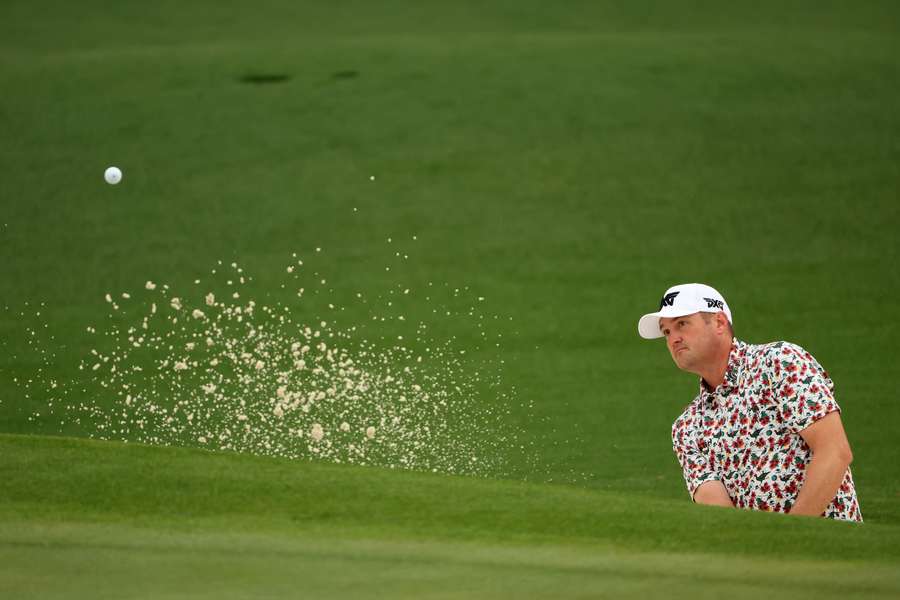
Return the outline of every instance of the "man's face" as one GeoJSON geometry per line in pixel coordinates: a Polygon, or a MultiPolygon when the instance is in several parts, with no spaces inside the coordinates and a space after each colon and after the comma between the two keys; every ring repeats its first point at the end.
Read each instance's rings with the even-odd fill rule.
{"type": "Polygon", "coordinates": [[[666,339],[668,349],[675,363],[680,369],[696,373],[705,365],[714,360],[719,342],[717,338],[716,329],[717,319],[711,319],[708,324],[698,312],[694,314],[675,318],[660,318],[660,329],[666,339]]]}

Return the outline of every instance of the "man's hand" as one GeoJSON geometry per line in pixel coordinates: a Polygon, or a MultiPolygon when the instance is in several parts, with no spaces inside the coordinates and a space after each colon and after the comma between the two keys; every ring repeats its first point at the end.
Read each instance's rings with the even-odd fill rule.
{"type": "Polygon", "coordinates": [[[696,503],[700,504],[720,506],[733,508],[734,505],[726,489],[721,481],[715,480],[707,481],[702,484],[695,490],[693,498],[696,503]]]}
{"type": "Polygon", "coordinates": [[[807,468],[804,482],[789,514],[797,515],[820,516],[835,497],[853,457],[842,423],[839,413],[835,410],[799,432],[812,451],[812,459],[807,468]]]}

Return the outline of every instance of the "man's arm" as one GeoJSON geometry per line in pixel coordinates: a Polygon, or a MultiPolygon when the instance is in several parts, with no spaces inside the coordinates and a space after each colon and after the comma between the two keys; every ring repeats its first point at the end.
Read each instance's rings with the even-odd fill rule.
{"type": "Polygon", "coordinates": [[[800,434],[812,451],[812,459],[806,470],[805,478],[795,503],[791,509],[789,514],[799,515],[820,516],[835,497],[853,457],[842,423],[839,412],[834,411],[802,430],[800,434]]]}
{"type": "Polygon", "coordinates": [[[707,481],[699,486],[694,493],[694,500],[699,504],[712,505],[733,508],[734,505],[726,489],[721,481],[715,480],[707,481]]]}

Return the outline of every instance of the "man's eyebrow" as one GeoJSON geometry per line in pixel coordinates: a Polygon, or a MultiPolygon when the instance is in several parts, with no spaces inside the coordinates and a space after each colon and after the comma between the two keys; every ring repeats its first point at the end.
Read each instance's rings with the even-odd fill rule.
{"type": "MultiPolygon", "coordinates": [[[[686,318],[688,315],[684,315],[686,316],[677,317],[673,317],[676,321],[679,320],[686,318]]],[[[659,330],[662,331],[664,327],[660,319],[659,328],[659,330]]]]}

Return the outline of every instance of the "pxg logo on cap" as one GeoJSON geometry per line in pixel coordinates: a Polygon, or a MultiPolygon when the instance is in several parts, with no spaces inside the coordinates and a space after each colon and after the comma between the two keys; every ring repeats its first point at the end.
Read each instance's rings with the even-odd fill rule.
{"type": "Polygon", "coordinates": [[[669,293],[664,296],[661,301],[659,307],[660,310],[667,306],[674,306],[674,301],[676,297],[681,293],[677,291],[675,292],[669,293]]]}
{"type": "Polygon", "coordinates": [[[724,310],[724,302],[721,300],[709,298],[704,297],[703,299],[707,302],[707,308],[719,308],[720,310],[724,310]]]}

